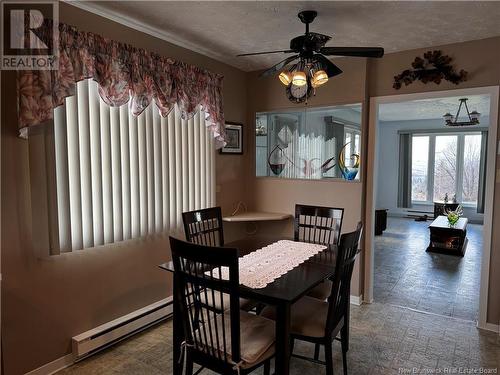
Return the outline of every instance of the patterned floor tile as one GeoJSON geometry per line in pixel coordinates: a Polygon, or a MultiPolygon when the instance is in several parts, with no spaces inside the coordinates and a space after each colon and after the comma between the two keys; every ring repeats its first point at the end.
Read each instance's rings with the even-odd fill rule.
{"type": "Polygon", "coordinates": [[[375,236],[374,277],[374,301],[402,306],[467,320],[476,320],[478,315],[481,258],[482,250],[482,225],[469,224],[467,234],[469,241],[464,258],[451,255],[431,253],[426,252],[429,240],[428,222],[416,222],[411,219],[389,217],[386,231],[380,236],[375,236]]]}

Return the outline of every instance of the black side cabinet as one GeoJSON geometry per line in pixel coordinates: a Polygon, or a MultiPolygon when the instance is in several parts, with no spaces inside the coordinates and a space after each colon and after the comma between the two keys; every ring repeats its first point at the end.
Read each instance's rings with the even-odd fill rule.
{"type": "Polygon", "coordinates": [[[379,209],[375,210],[375,235],[382,235],[384,230],[386,230],[387,226],[387,209],[379,209]]]}

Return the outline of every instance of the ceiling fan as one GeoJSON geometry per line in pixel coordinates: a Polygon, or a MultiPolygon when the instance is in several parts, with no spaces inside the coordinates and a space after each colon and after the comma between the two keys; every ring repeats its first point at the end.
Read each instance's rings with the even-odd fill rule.
{"type": "Polygon", "coordinates": [[[286,50],[271,51],[241,54],[236,56],[248,56],[278,53],[294,54],[281,61],[275,65],[261,73],[261,77],[270,76],[280,72],[279,79],[286,87],[287,94],[290,100],[294,102],[303,102],[314,92],[316,88],[327,82],[329,78],[333,77],[342,73],[342,70],[329,60],[326,56],[337,56],[370,57],[381,58],[384,53],[384,49],[379,47],[325,47],[325,44],[332,38],[329,36],[309,31],[309,26],[317,16],[317,12],[312,10],[299,12],[298,17],[306,26],[305,34],[294,38],[290,42],[290,49],[286,50]]]}

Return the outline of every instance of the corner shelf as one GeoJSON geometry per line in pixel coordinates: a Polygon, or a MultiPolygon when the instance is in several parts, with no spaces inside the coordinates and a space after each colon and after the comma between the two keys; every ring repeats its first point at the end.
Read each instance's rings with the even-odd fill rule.
{"type": "Polygon", "coordinates": [[[250,211],[252,212],[246,212],[240,213],[230,216],[223,217],[223,221],[230,222],[251,222],[272,221],[277,221],[286,220],[293,217],[291,214],[284,213],[264,212],[250,211]]]}

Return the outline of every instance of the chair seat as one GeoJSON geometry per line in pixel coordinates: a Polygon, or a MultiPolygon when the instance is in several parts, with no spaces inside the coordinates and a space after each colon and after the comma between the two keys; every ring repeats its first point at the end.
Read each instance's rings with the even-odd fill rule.
{"type": "Polygon", "coordinates": [[[329,280],[325,280],[325,281],[314,288],[307,294],[310,298],[311,297],[324,301],[330,296],[332,288],[332,282],[329,280]]]}
{"type": "MultiPolygon", "coordinates": [[[[223,297],[221,299],[221,294],[216,291],[212,297],[212,291],[208,288],[206,297],[204,292],[200,293],[201,302],[210,306],[214,307],[219,310],[225,310],[229,309],[230,305],[230,298],[229,294],[223,294],[223,297]]],[[[256,305],[256,303],[248,299],[240,298],[240,309],[247,311],[252,310],[256,305]]]]}
{"type": "MultiPolygon", "coordinates": [[[[326,325],[328,309],[328,303],[312,297],[306,296],[292,305],[291,316],[291,334],[317,338],[324,337],[326,325]]],[[[275,309],[271,307],[266,307],[260,316],[270,319],[275,319],[275,309]]]]}
{"type": "MultiPolygon", "coordinates": [[[[260,363],[273,356],[275,351],[275,324],[272,320],[242,311],[240,313],[240,352],[241,360],[240,365],[243,369],[252,367],[260,363]]],[[[222,357],[224,348],[224,336],[222,328],[222,315],[218,315],[216,325],[213,318],[210,323],[205,323],[206,335],[212,334],[215,348],[217,350],[217,342],[216,337],[218,337],[222,357]]],[[[230,332],[230,314],[225,311],[224,317],[225,340],[227,353],[231,357],[231,335],[227,333],[230,332]]]]}

